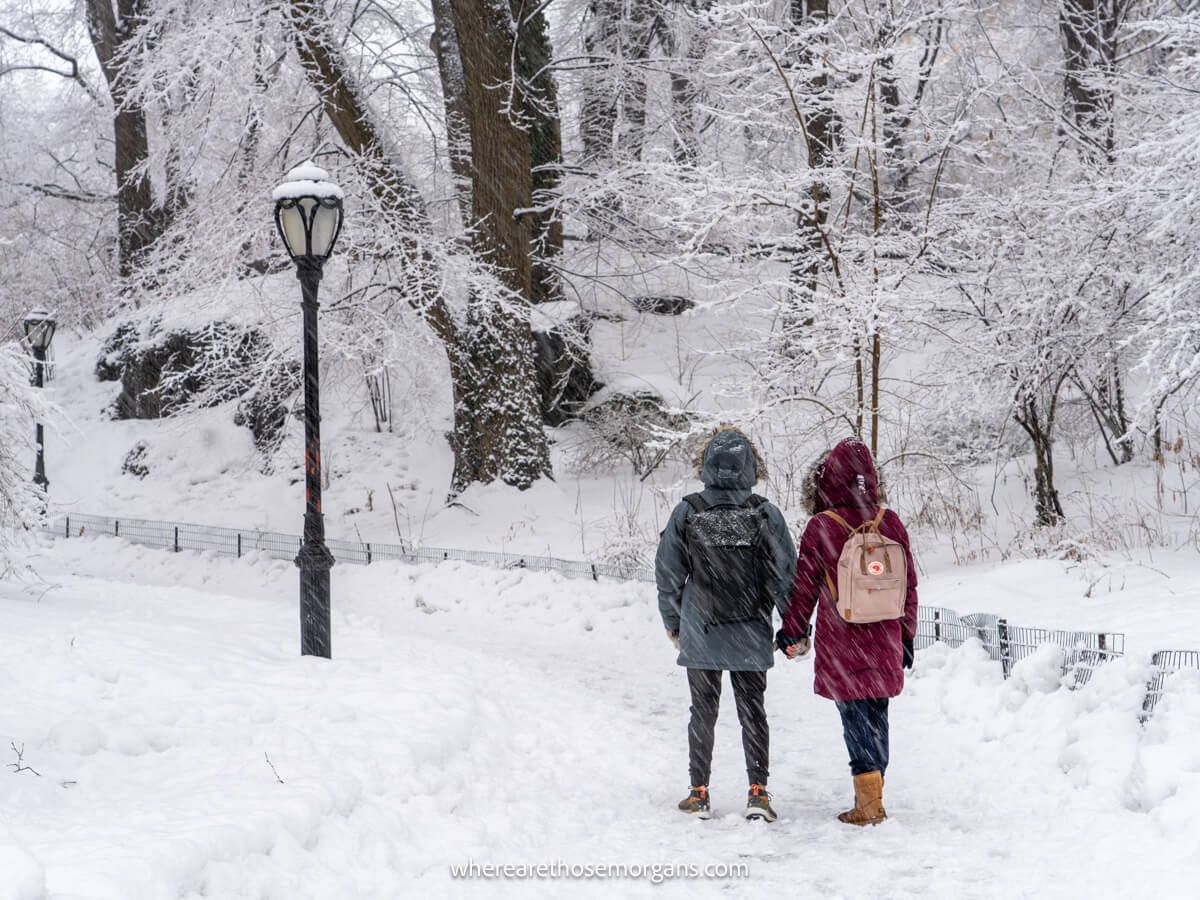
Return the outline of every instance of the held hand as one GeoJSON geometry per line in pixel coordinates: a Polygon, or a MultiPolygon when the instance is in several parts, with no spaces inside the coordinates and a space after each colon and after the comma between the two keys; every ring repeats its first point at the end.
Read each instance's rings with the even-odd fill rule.
{"type": "Polygon", "coordinates": [[[803,638],[786,648],[785,652],[788,658],[793,660],[799,658],[807,656],[811,648],[811,641],[807,638],[803,638]]]}
{"type": "Polygon", "coordinates": [[[795,659],[808,653],[811,643],[808,637],[795,638],[788,635],[781,629],[776,633],[775,642],[775,647],[783,652],[788,659],[795,659]]]}
{"type": "Polygon", "coordinates": [[[680,647],[679,635],[678,632],[674,632],[667,630],[667,635],[676,650],[678,651],[680,647]]]}

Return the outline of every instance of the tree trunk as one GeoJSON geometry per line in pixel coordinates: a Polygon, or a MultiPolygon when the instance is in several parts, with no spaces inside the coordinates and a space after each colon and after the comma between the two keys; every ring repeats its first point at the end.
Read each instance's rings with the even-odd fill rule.
{"type": "Polygon", "coordinates": [[[517,45],[517,67],[520,78],[524,111],[528,124],[531,152],[532,182],[532,204],[535,208],[532,255],[532,291],[530,299],[535,304],[563,299],[562,285],[554,264],[563,251],[563,230],[557,207],[562,170],[562,146],[561,125],[556,86],[551,69],[552,53],[544,12],[531,0],[522,0],[517,45]],[[525,9],[536,6],[536,12],[530,16],[525,9]]]}
{"type": "Polygon", "coordinates": [[[1113,109],[1114,101],[1112,77],[1116,63],[1117,30],[1127,0],[1061,0],[1060,17],[1060,31],[1063,39],[1065,72],[1064,83],[1065,94],[1075,126],[1086,143],[1088,156],[1099,164],[1112,164],[1114,152],[1113,109]]]}
{"type": "Polygon", "coordinates": [[[348,149],[364,163],[370,187],[399,230],[399,248],[408,268],[415,269],[413,303],[445,346],[453,380],[455,469],[451,487],[452,496],[475,482],[503,481],[523,489],[550,472],[548,446],[541,427],[535,387],[527,302],[531,279],[529,251],[531,224],[528,216],[515,217],[514,210],[529,208],[531,192],[529,136],[501,109],[507,97],[514,30],[509,7],[494,7],[486,0],[452,0],[450,6],[464,74],[463,84],[472,163],[471,220],[479,224],[474,234],[479,256],[492,264],[509,294],[504,303],[472,298],[464,323],[456,322],[437,291],[429,259],[411,235],[430,230],[422,198],[405,176],[397,159],[387,151],[383,135],[336,46],[325,32],[323,15],[313,0],[290,0],[301,62],[310,81],[321,97],[323,110],[348,149]]]}
{"type": "Polygon", "coordinates": [[[471,194],[472,169],[465,82],[457,33],[454,25],[450,0],[432,0],[434,27],[430,43],[436,57],[442,86],[446,121],[448,159],[463,224],[470,226],[472,205],[471,194]]]}
{"type": "MultiPolygon", "coordinates": [[[[1071,121],[1080,139],[1081,157],[1098,174],[1105,174],[1115,162],[1114,78],[1117,72],[1118,30],[1131,0],[1061,0],[1059,21],[1064,53],[1064,92],[1071,121]]],[[[1130,424],[1126,410],[1120,357],[1113,345],[1106,345],[1104,359],[1098,364],[1091,401],[1106,442],[1112,441],[1118,447],[1113,459],[1118,465],[1133,460],[1133,447],[1128,435],[1130,424]]],[[[1113,315],[1123,314],[1125,292],[1109,278],[1103,278],[1104,290],[1113,296],[1113,315]]]]}
{"type": "Polygon", "coordinates": [[[701,94],[694,72],[707,49],[708,41],[700,17],[711,9],[714,0],[682,0],[681,7],[688,13],[682,17],[688,26],[686,34],[678,33],[684,29],[673,30],[663,22],[660,29],[667,58],[674,60],[682,60],[687,64],[683,70],[673,68],[671,76],[672,116],[674,128],[675,160],[679,165],[694,165],[699,155],[699,127],[697,121],[697,111],[701,94]]]}
{"type": "Polygon", "coordinates": [[[657,20],[654,0],[589,0],[589,15],[584,34],[584,46],[591,68],[584,90],[581,124],[585,160],[593,171],[604,172],[611,168],[615,153],[622,161],[635,161],[641,158],[645,137],[646,84],[642,68],[649,55],[657,20]]]}
{"type": "MultiPolygon", "coordinates": [[[[876,169],[882,183],[880,200],[889,212],[901,208],[907,198],[901,195],[901,187],[899,173],[901,161],[904,154],[904,119],[899,79],[895,69],[895,37],[891,20],[888,16],[880,26],[878,40],[881,51],[878,66],[878,98],[881,111],[882,148],[876,150],[876,169]]],[[[894,227],[896,223],[889,221],[889,225],[894,227]]],[[[889,16],[885,10],[882,15],[889,16]]]]}
{"type": "Polygon", "coordinates": [[[120,56],[123,46],[130,38],[142,12],[142,0],[117,0],[116,10],[109,0],[86,0],[87,23],[90,38],[110,91],[113,104],[114,150],[117,188],[118,226],[118,268],[122,279],[132,275],[143,252],[162,233],[162,223],[154,204],[151,182],[147,174],[139,170],[150,156],[144,108],[127,103],[126,81],[120,56]]]}
{"type": "Polygon", "coordinates": [[[1034,476],[1035,524],[1041,527],[1055,526],[1062,521],[1064,514],[1058,495],[1054,480],[1053,439],[1052,435],[1053,415],[1049,414],[1043,417],[1039,413],[1036,396],[1029,396],[1022,401],[1014,413],[1014,418],[1030,438],[1034,451],[1035,467],[1034,476]]]}
{"type": "MultiPolygon", "coordinates": [[[[814,174],[834,167],[840,132],[840,120],[834,107],[827,74],[823,68],[814,69],[820,58],[820,46],[806,45],[794,56],[794,64],[803,71],[803,93],[809,100],[809,112],[805,120],[807,164],[814,175],[808,206],[798,217],[797,226],[799,248],[792,266],[791,274],[797,308],[802,311],[814,303],[820,275],[827,267],[829,261],[825,238],[831,195],[829,185],[814,174]]],[[[796,27],[808,27],[828,20],[830,0],[791,0],[790,10],[792,22],[796,27]]],[[[803,322],[811,321],[811,315],[800,313],[789,318],[803,322]]]]}
{"type": "MultiPolygon", "coordinates": [[[[516,56],[519,94],[531,144],[532,204],[538,212],[533,213],[531,302],[540,303],[563,299],[561,283],[554,265],[563,248],[563,230],[556,206],[562,167],[562,140],[556,87],[550,67],[552,59],[544,14],[540,10],[520,21],[516,56]]],[[[463,222],[468,225],[472,222],[472,185],[474,174],[465,79],[457,29],[454,22],[451,0],[433,0],[434,28],[430,43],[438,63],[446,113],[448,153],[463,222]]],[[[522,9],[530,4],[522,0],[522,9]]]]}
{"type": "Polygon", "coordinates": [[[584,83],[580,122],[584,162],[593,171],[599,172],[611,169],[618,103],[618,90],[615,74],[620,41],[619,32],[622,5],[621,0],[589,0],[587,20],[583,36],[584,50],[588,57],[590,69],[584,83]]]}
{"type": "Polygon", "coordinates": [[[473,171],[472,210],[477,253],[491,263],[509,296],[503,300],[472,296],[466,325],[454,357],[466,391],[457,391],[455,432],[456,463],[452,490],[459,490],[476,481],[486,483],[497,479],[524,489],[550,472],[548,445],[541,425],[527,303],[532,293],[532,243],[534,217],[518,213],[532,205],[532,140],[523,123],[522,90],[504,90],[519,75],[512,71],[518,0],[509,5],[490,0],[451,0],[463,71],[473,171]]]}

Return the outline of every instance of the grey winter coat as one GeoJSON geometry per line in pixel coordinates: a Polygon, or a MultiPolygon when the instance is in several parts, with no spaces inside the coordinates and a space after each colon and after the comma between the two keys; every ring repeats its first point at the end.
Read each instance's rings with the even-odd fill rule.
{"type": "MultiPolygon", "coordinates": [[[[773,665],[773,627],[770,615],[754,621],[706,625],[690,600],[690,561],[685,539],[685,525],[692,508],[683,501],[674,510],[661,536],[655,563],[659,610],[666,630],[679,633],[680,649],[677,664],[689,668],[734,671],[765,671],[773,665]]],[[[742,432],[723,428],[702,448],[698,461],[699,474],[705,486],[702,496],[709,504],[744,504],[763,471],[756,451],[742,432]]],[[[797,559],[794,544],[781,511],[769,502],[761,507],[765,512],[768,567],[767,587],[774,605],[781,617],[787,612],[797,559]]]]}

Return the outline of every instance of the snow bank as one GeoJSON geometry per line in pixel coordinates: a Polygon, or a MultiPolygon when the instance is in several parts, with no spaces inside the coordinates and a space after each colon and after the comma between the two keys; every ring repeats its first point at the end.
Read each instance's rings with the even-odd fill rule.
{"type": "Polygon", "coordinates": [[[44,869],[28,851],[13,841],[11,835],[6,830],[0,831],[0,900],[43,900],[46,895],[46,883],[44,869]]]}
{"type": "Polygon", "coordinates": [[[1200,806],[1200,726],[1200,672],[1188,671],[1171,676],[1168,687],[1155,710],[1154,716],[1147,724],[1144,739],[1138,749],[1126,787],[1126,799],[1130,809],[1150,813],[1153,821],[1165,832],[1197,832],[1195,812],[1200,806]]]}

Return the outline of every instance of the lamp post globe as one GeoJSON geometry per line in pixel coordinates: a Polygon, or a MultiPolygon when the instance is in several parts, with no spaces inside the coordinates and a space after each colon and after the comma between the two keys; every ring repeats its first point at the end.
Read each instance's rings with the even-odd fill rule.
{"type": "Polygon", "coordinates": [[[48,349],[52,341],[56,328],[57,323],[53,316],[43,308],[37,307],[26,314],[23,320],[23,327],[26,340],[32,350],[36,353],[44,354],[48,349]]]}
{"type": "MultiPolygon", "coordinates": [[[[53,339],[57,323],[51,314],[43,308],[39,307],[27,313],[22,322],[25,338],[34,359],[32,378],[32,386],[39,388],[43,388],[47,352],[53,339]]],[[[49,483],[45,473],[44,444],[44,431],[43,426],[40,422],[36,424],[36,459],[33,480],[43,491],[48,491],[49,483]]]]}
{"type": "Polygon", "coordinates": [[[301,654],[331,658],[330,571],[335,560],[326,545],[321,507],[321,470],[319,392],[318,289],[324,264],[331,254],[341,230],[343,193],[323,169],[307,162],[290,170],[274,192],[276,228],[296,269],[302,293],[306,503],[302,544],[296,560],[300,575],[301,654]]]}

